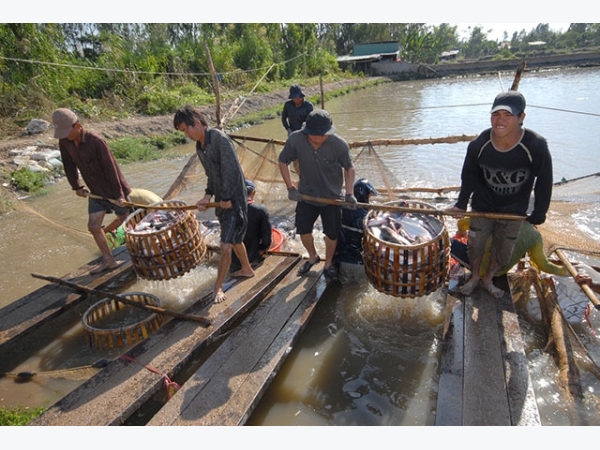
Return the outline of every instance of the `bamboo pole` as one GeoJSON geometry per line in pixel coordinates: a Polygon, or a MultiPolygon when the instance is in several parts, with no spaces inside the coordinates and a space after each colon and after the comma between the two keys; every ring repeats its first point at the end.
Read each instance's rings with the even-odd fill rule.
{"type": "Polygon", "coordinates": [[[369,203],[359,203],[355,204],[337,199],[322,198],[305,195],[301,195],[302,200],[345,207],[351,209],[355,207],[370,210],[377,210],[393,212],[408,213],[413,213],[429,215],[445,215],[457,217],[477,217],[500,220],[523,220],[527,217],[512,214],[490,213],[467,211],[454,211],[425,208],[404,207],[398,206],[373,204],[369,203]]]}
{"type": "Polygon", "coordinates": [[[163,308],[145,304],[127,299],[119,295],[91,288],[58,278],[49,276],[45,276],[32,273],[32,277],[48,281],[54,283],[62,285],[81,292],[97,295],[113,299],[127,305],[135,307],[159,314],[167,315],[175,318],[197,322],[204,327],[208,327],[212,324],[211,320],[205,317],[189,314],[174,312],[163,308]]]}
{"type": "Polygon", "coordinates": [[[522,77],[523,72],[526,67],[526,63],[524,60],[517,68],[516,70],[514,79],[512,84],[510,90],[515,91],[517,91],[519,86],[520,81],[522,77]]]}
{"type": "MultiPolygon", "coordinates": [[[[151,205],[139,204],[125,201],[121,203],[114,199],[107,199],[93,194],[89,194],[88,196],[95,199],[108,201],[116,205],[121,205],[137,209],[158,210],[196,210],[198,209],[196,205],[155,205],[151,205]]],[[[205,205],[203,205],[207,208],[217,207],[221,204],[217,202],[212,202],[205,205]]]]}
{"type": "Polygon", "coordinates": [[[216,118],[217,128],[222,129],[223,125],[221,121],[221,114],[220,91],[220,85],[217,73],[214,67],[211,55],[210,50],[205,39],[204,42],[204,46],[209,69],[211,73],[215,95],[216,103],[216,118]]]}
{"type": "MultiPolygon", "coordinates": [[[[381,139],[370,141],[354,141],[348,142],[349,148],[359,148],[367,146],[418,145],[449,143],[468,142],[474,139],[477,135],[456,135],[458,136],[453,136],[434,138],[399,139],[381,139]]],[[[257,142],[268,143],[272,143],[283,146],[286,141],[280,140],[247,136],[231,134],[229,135],[232,139],[236,139],[257,142]]]]}
{"type": "Polygon", "coordinates": [[[321,73],[319,76],[320,91],[321,105],[321,109],[325,109],[325,100],[323,84],[323,78],[321,73]]]}
{"type": "Polygon", "coordinates": [[[546,346],[546,350],[551,347],[554,348],[554,354],[556,363],[559,371],[558,378],[558,383],[569,397],[571,401],[581,397],[580,375],[573,356],[573,351],[568,331],[568,326],[565,321],[556,297],[556,293],[548,283],[536,276],[533,282],[539,300],[544,326],[548,336],[548,341],[546,346]]]}
{"type": "MultiPolygon", "coordinates": [[[[597,297],[593,290],[588,285],[584,284],[580,286],[583,291],[588,297],[596,309],[600,311],[600,301],[597,297]]],[[[556,249],[555,252],[563,264],[574,278],[578,275],[577,271],[569,261],[568,259],[560,249],[556,249]]]]}

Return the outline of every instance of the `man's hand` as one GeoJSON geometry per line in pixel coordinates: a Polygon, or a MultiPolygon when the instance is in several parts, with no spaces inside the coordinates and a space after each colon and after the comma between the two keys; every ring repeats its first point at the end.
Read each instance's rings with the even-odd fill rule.
{"type": "Polygon", "coordinates": [[[88,197],[90,193],[87,189],[83,188],[82,188],[75,190],[76,195],[80,197],[88,197]]]}
{"type": "Polygon", "coordinates": [[[346,207],[345,208],[353,210],[357,209],[357,202],[358,204],[356,197],[352,194],[347,194],[346,193],[344,201],[349,204],[344,206],[346,207]]]}
{"type": "Polygon", "coordinates": [[[302,201],[302,197],[298,190],[294,187],[292,187],[288,189],[288,199],[294,201],[298,202],[302,201]]]}
{"type": "Polygon", "coordinates": [[[205,195],[203,198],[196,203],[196,208],[197,206],[198,211],[202,212],[207,210],[208,208],[204,205],[206,205],[209,203],[210,203],[211,196],[209,195],[205,195]]]}

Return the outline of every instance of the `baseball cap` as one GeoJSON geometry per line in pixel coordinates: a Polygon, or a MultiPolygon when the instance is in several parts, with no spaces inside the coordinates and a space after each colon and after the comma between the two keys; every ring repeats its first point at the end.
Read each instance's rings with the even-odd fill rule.
{"type": "Polygon", "coordinates": [[[70,110],[65,108],[61,108],[54,111],[52,115],[52,120],[55,131],[54,133],[54,137],[60,139],[66,138],[69,134],[73,126],[78,120],[78,118],[76,114],[70,110]]]}
{"type": "Polygon", "coordinates": [[[309,114],[301,131],[305,134],[310,135],[330,135],[335,132],[335,128],[333,125],[332,120],[329,113],[325,110],[321,109],[315,109],[309,114]]]}
{"type": "Polygon", "coordinates": [[[492,108],[491,113],[501,110],[505,110],[516,116],[524,112],[526,105],[526,101],[522,94],[516,91],[509,90],[509,91],[498,94],[495,99],[492,108]]]}
{"type": "Polygon", "coordinates": [[[296,98],[301,98],[305,97],[305,95],[302,90],[300,86],[298,84],[294,84],[290,87],[289,94],[289,99],[296,98]]]}

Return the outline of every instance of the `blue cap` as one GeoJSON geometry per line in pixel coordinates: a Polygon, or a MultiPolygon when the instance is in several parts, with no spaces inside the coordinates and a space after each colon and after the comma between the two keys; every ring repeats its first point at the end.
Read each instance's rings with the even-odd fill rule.
{"type": "Polygon", "coordinates": [[[247,179],[246,178],[245,183],[246,187],[249,192],[251,191],[255,191],[256,189],[255,184],[251,181],[247,179]]]}

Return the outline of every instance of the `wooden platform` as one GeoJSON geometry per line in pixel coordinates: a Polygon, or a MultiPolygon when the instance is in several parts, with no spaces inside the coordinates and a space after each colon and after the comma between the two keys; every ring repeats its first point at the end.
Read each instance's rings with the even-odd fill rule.
{"type": "MultiPolygon", "coordinates": [[[[238,282],[227,291],[227,301],[216,304],[207,297],[185,311],[189,314],[204,315],[214,322],[209,328],[203,328],[190,321],[171,320],[157,332],[127,352],[124,357],[113,361],[104,369],[54,405],[29,425],[81,425],[94,426],[123,424],[151,398],[165,388],[165,381],[175,380],[183,369],[203,357],[203,350],[216,341],[236,323],[233,333],[221,344],[208,361],[214,364],[215,358],[230,358],[224,352],[226,347],[237,348],[241,342],[251,347],[257,337],[243,336],[252,325],[267,338],[277,336],[276,327],[290,327],[267,347],[263,355],[245,353],[230,360],[230,372],[242,374],[251,356],[258,358],[255,373],[262,373],[263,380],[255,379],[248,383],[243,396],[254,399],[238,410],[240,415],[248,415],[259,398],[262,388],[256,389],[256,383],[262,383],[265,389],[284,359],[289,345],[301,331],[325,286],[315,272],[314,276],[298,277],[295,268],[301,259],[299,255],[270,256],[256,271],[256,277],[238,282]],[[246,320],[240,321],[255,305],[259,305],[246,320]]],[[[175,397],[185,396],[194,382],[186,379],[180,381],[183,392],[175,397]]]]}
{"type": "MultiPolygon", "coordinates": [[[[0,310],[0,372],[10,371],[20,360],[28,358],[30,352],[28,338],[33,332],[51,322],[56,324],[63,320],[67,320],[91,306],[88,295],[75,293],[70,289],[62,286],[49,284],[10,304],[0,310]]],[[[95,289],[101,290],[114,283],[124,283],[131,282],[135,277],[128,254],[124,246],[114,251],[115,258],[120,265],[118,269],[98,275],[91,275],[89,271],[102,262],[101,258],[95,260],[71,273],[62,276],[63,279],[95,289]]],[[[60,326],[55,326],[56,333],[60,333],[60,326]]],[[[53,337],[49,333],[48,340],[53,337]]]]}
{"type": "Polygon", "coordinates": [[[304,277],[298,277],[294,271],[286,276],[277,289],[262,302],[232,333],[227,339],[193,375],[177,393],[150,421],[147,425],[188,426],[204,426],[244,425],[310,318],[326,286],[325,281],[314,272],[304,277]]]}
{"type": "Polygon", "coordinates": [[[496,300],[483,289],[477,289],[470,297],[448,295],[448,321],[443,343],[443,352],[438,392],[438,399],[435,425],[444,426],[512,426],[530,426],[541,425],[539,414],[528,370],[528,363],[514,306],[510,295],[506,295],[500,300],[496,300]]]}
{"type": "MultiPolygon", "coordinates": [[[[113,361],[93,377],[59,401],[29,425],[124,425],[152,403],[152,411],[141,422],[148,425],[244,425],[248,419],[312,315],[327,285],[317,270],[311,271],[307,277],[297,277],[296,270],[301,259],[298,254],[272,255],[256,270],[256,278],[235,282],[227,292],[227,300],[220,304],[213,304],[209,291],[184,313],[207,316],[214,322],[208,329],[194,322],[171,319],[157,332],[127,352],[124,357],[113,361]],[[177,381],[182,387],[166,402],[165,381],[177,381]]],[[[478,289],[473,296],[467,297],[447,295],[447,323],[444,335],[435,425],[541,425],[530,378],[516,313],[509,295],[499,301],[478,289]]],[[[60,285],[47,285],[0,311],[0,371],[10,371],[19,360],[28,357],[27,338],[40,327],[53,329],[59,321],[88,308],[92,299],[60,285]]],[[[114,252],[121,265],[119,270],[93,277],[88,271],[100,261],[94,261],[63,278],[92,288],[106,289],[135,277],[126,250],[114,252]]]]}

